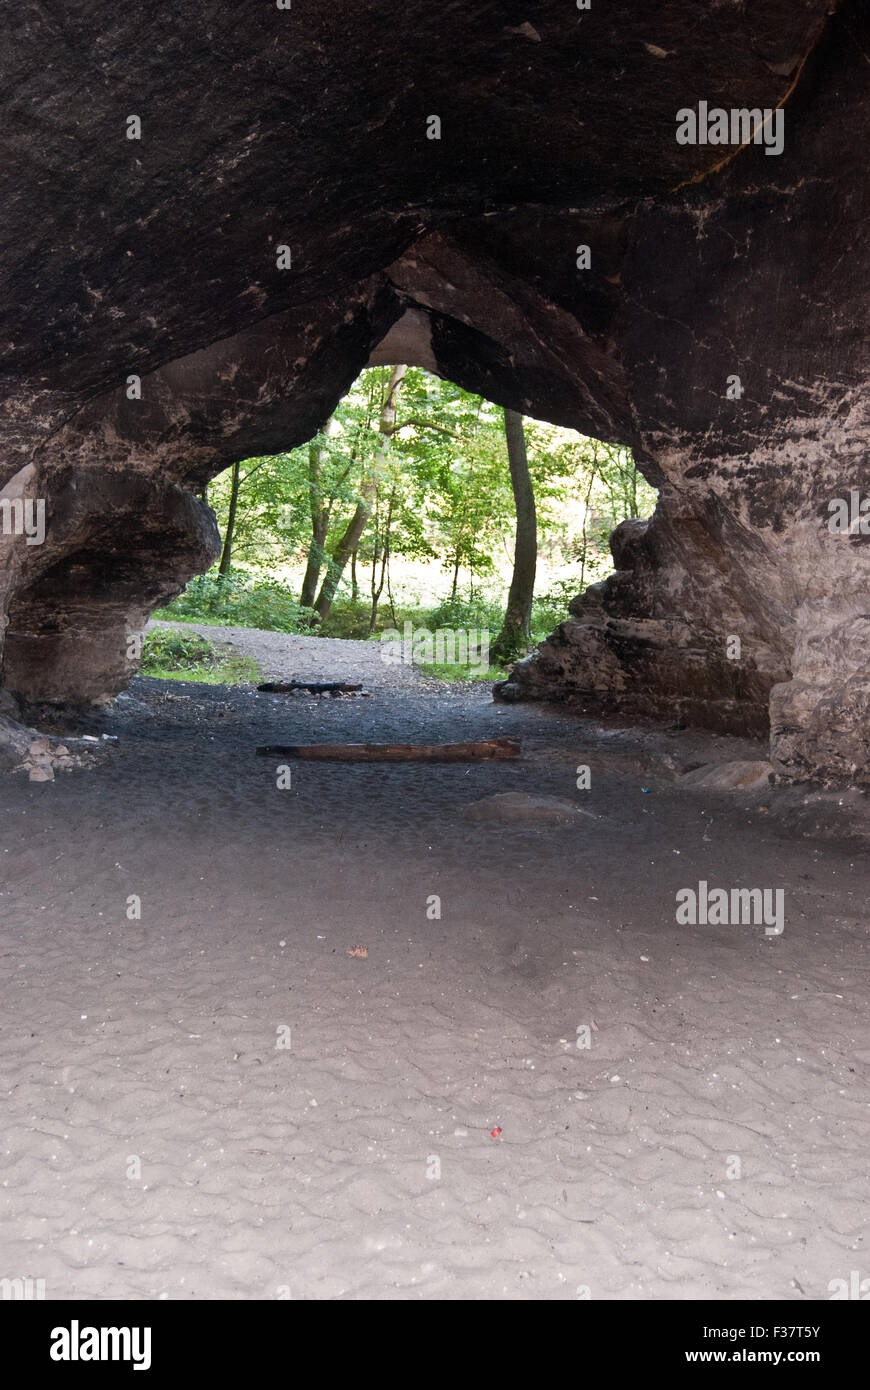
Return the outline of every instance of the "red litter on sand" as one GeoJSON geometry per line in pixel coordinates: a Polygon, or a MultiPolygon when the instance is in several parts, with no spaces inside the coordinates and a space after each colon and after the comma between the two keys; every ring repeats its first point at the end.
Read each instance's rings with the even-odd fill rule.
{"type": "Polygon", "coordinates": [[[501,1127],[495,1127],[491,1132],[491,1138],[498,1138],[502,1133],[501,1127]]]}

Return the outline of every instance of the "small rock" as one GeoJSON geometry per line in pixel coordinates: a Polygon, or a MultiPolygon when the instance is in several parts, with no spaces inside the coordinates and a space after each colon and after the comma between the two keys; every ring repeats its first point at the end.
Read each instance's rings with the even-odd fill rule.
{"type": "Polygon", "coordinates": [[[54,781],[54,773],[50,765],[39,764],[33,767],[29,770],[29,780],[32,782],[39,782],[54,781]]]}
{"type": "Polygon", "coordinates": [[[718,764],[705,765],[684,774],[680,780],[682,784],[688,786],[727,790],[736,789],[759,789],[767,785],[773,770],[772,765],[765,761],[735,761],[718,764]]]}

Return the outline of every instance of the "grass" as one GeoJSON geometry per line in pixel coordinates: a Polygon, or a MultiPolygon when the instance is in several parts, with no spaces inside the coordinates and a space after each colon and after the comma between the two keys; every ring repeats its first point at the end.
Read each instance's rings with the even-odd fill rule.
{"type": "Polygon", "coordinates": [[[174,669],[158,665],[149,666],[147,670],[143,667],[142,673],[154,678],[220,685],[238,685],[260,681],[262,673],[258,664],[253,659],[244,657],[229,657],[213,666],[202,665],[179,669],[174,669]]]}
{"type": "MultiPolygon", "coordinates": [[[[198,622],[218,626],[237,626],[353,640],[377,639],[384,630],[409,622],[416,628],[477,630],[488,633],[492,644],[500,630],[504,614],[504,598],[481,593],[442,600],[438,605],[397,601],[394,615],[388,603],[379,609],[374,635],[369,633],[370,604],[362,598],[355,600],[341,592],[324,621],[317,623],[312,609],[301,607],[294,591],[283,581],[259,578],[238,570],[220,579],[213,571],[194,578],[180,596],[154,614],[154,618],[183,623],[198,622]]],[[[577,582],[562,580],[535,597],[532,614],[533,642],[537,643],[568,616],[568,602],[578,590],[577,582]]]]}
{"type": "Polygon", "coordinates": [[[222,653],[211,643],[201,636],[178,629],[155,629],[148,633],[144,641],[141,673],[159,679],[187,681],[219,685],[238,685],[260,681],[262,674],[259,663],[247,656],[222,653]]]}
{"type": "Polygon", "coordinates": [[[490,683],[504,678],[506,673],[501,667],[489,666],[485,668],[459,663],[421,663],[418,668],[424,675],[451,682],[464,681],[473,681],[490,683]]]}
{"type": "MultiPolygon", "coordinates": [[[[198,622],[211,625],[247,627],[327,638],[378,641],[385,630],[409,622],[414,629],[467,631],[488,634],[491,645],[500,631],[504,614],[503,599],[480,593],[443,600],[435,606],[418,603],[395,603],[395,616],[389,605],[380,607],[375,633],[370,633],[370,603],[345,594],[338,596],[325,620],[312,626],[313,610],[302,607],[287,583],[236,571],[220,579],[214,571],[194,578],[179,597],[153,617],[181,624],[198,622]]],[[[223,657],[204,639],[175,628],[175,643],[155,645],[157,633],[148,635],[143,672],[160,678],[230,684],[259,680],[261,674],[256,663],[245,657],[223,657]]],[[[536,595],[532,612],[532,647],[568,616],[568,603],[579,587],[573,580],[559,580],[548,592],[536,595]]],[[[504,678],[511,664],[481,668],[473,665],[434,662],[419,666],[425,675],[448,682],[469,681],[489,683],[504,678]]]]}
{"type": "Polygon", "coordinates": [[[152,616],[173,621],[195,621],[218,626],[236,626],[295,633],[309,631],[313,610],[302,607],[288,588],[279,581],[258,578],[237,571],[220,578],[214,570],[190,581],[183,593],[152,616]]]}

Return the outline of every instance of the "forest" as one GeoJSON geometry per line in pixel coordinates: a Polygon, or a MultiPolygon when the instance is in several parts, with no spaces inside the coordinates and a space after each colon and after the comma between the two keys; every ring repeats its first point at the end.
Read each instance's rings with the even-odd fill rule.
{"type": "Polygon", "coordinates": [[[650,516],[657,498],[627,450],[509,411],[415,367],[397,366],[364,370],[315,439],[288,452],[240,461],[213,480],[201,494],[216,514],[224,543],[218,563],[156,617],[368,640],[409,621],[428,628],[461,627],[490,633],[491,673],[522,655],[566,616],[569,599],[611,571],[608,535],[623,518],[650,516]]]}

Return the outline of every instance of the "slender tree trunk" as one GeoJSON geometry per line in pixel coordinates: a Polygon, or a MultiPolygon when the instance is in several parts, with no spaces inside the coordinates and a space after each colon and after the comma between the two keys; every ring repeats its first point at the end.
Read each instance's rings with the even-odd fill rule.
{"type": "Polygon", "coordinates": [[[352,600],[355,604],[359,596],[359,586],[357,569],[358,561],[358,547],[352,552],[351,559],[351,574],[352,600]]]}
{"type": "Polygon", "coordinates": [[[231,488],[228,516],[223,548],[219,564],[218,573],[220,577],[225,577],[231,567],[233,541],[237,509],[240,480],[240,465],[238,461],[232,465],[231,488]]]}
{"type": "Polygon", "coordinates": [[[328,614],[348,559],[360,540],[370,514],[370,507],[374,489],[372,481],[367,479],[363,484],[361,496],[354,513],[335,549],[330,561],[314,606],[317,613],[322,619],[328,614]]]}
{"type": "MultiPolygon", "coordinates": [[[[369,519],[378,484],[378,468],[366,472],[361,482],[359,502],[351,519],[334,552],[314,606],[321,619],[328,614],[348,559],[358,545],[369,519]]],[[[379,431],[384,438],[386,448],[395,425],[398,394],[407,369],[406,365],[395,365],[392,370],[380,414],[379,431]]],[[[378,453],[375,461],[380,464],[383,460],[383,453],[378,453]]]]}
{"type": "Polygon", "coordinates": [[[597,446],[593,458],[593,463],[584,500],[583,522],[581,536],[581,544],[582,548],[581,561],[580,584],[582,593],[584,584],[587,561],[588,539],[588,523],[589,505],[598,467],[597,446]]]}
{"type": "Polygon", "coordinates": [[[397,628],[398,624],[391,586],[389,555],[388,554],[386,565],[386,581],[388,598],[391,614],[393,627],[397,628]]]}
{"type": "Polygon", "coordinates": [[[504,413],[507,450],[516,514],[516,534],[513,572],[503,626],[492,648],[493,658],[503,662],[514,660],[528,651],[537,557],[537,529],[535,499],[529,470],[522,415],[506,408],[504,413]]]}
{"type": "Polygon", "coordinates": [[[313,607],[319,576],[323,561],[324,548],[328,531],[329,517],[329,508],[323,508],[313,520],[311,541],[309,547],[305,574],[300,595],[300,604],[305,607],[313,607]]]}
{"type": "MultiPolygon", "coordinates": [[[[312,527],[312,539],[310,544],[300,598],[302,606],[313,607],[318,581],[324,558],[324,549],[329,526],[331,507],[323,501],[322,484],[323,444],[315,440],[309,444],[308,472],[309,476],[309,504],[312,527]]],[[[322,433],[328,437],[337,431],[337,423],[333,417],[328,420],[322,433]]]]}
{"type": "Polygon", "coordinates": [[[371,582],[371,594],[372,600],[369,627],[369,634],[374,633],[376,624],[379,604],[384,587],[390,551],[391,524],[395,500],[395,488],[390,495],[384,527],[383,546],[381,557],[379,582],[377,578],[377,549],[374,555],[373,560],[371,582]]]}

